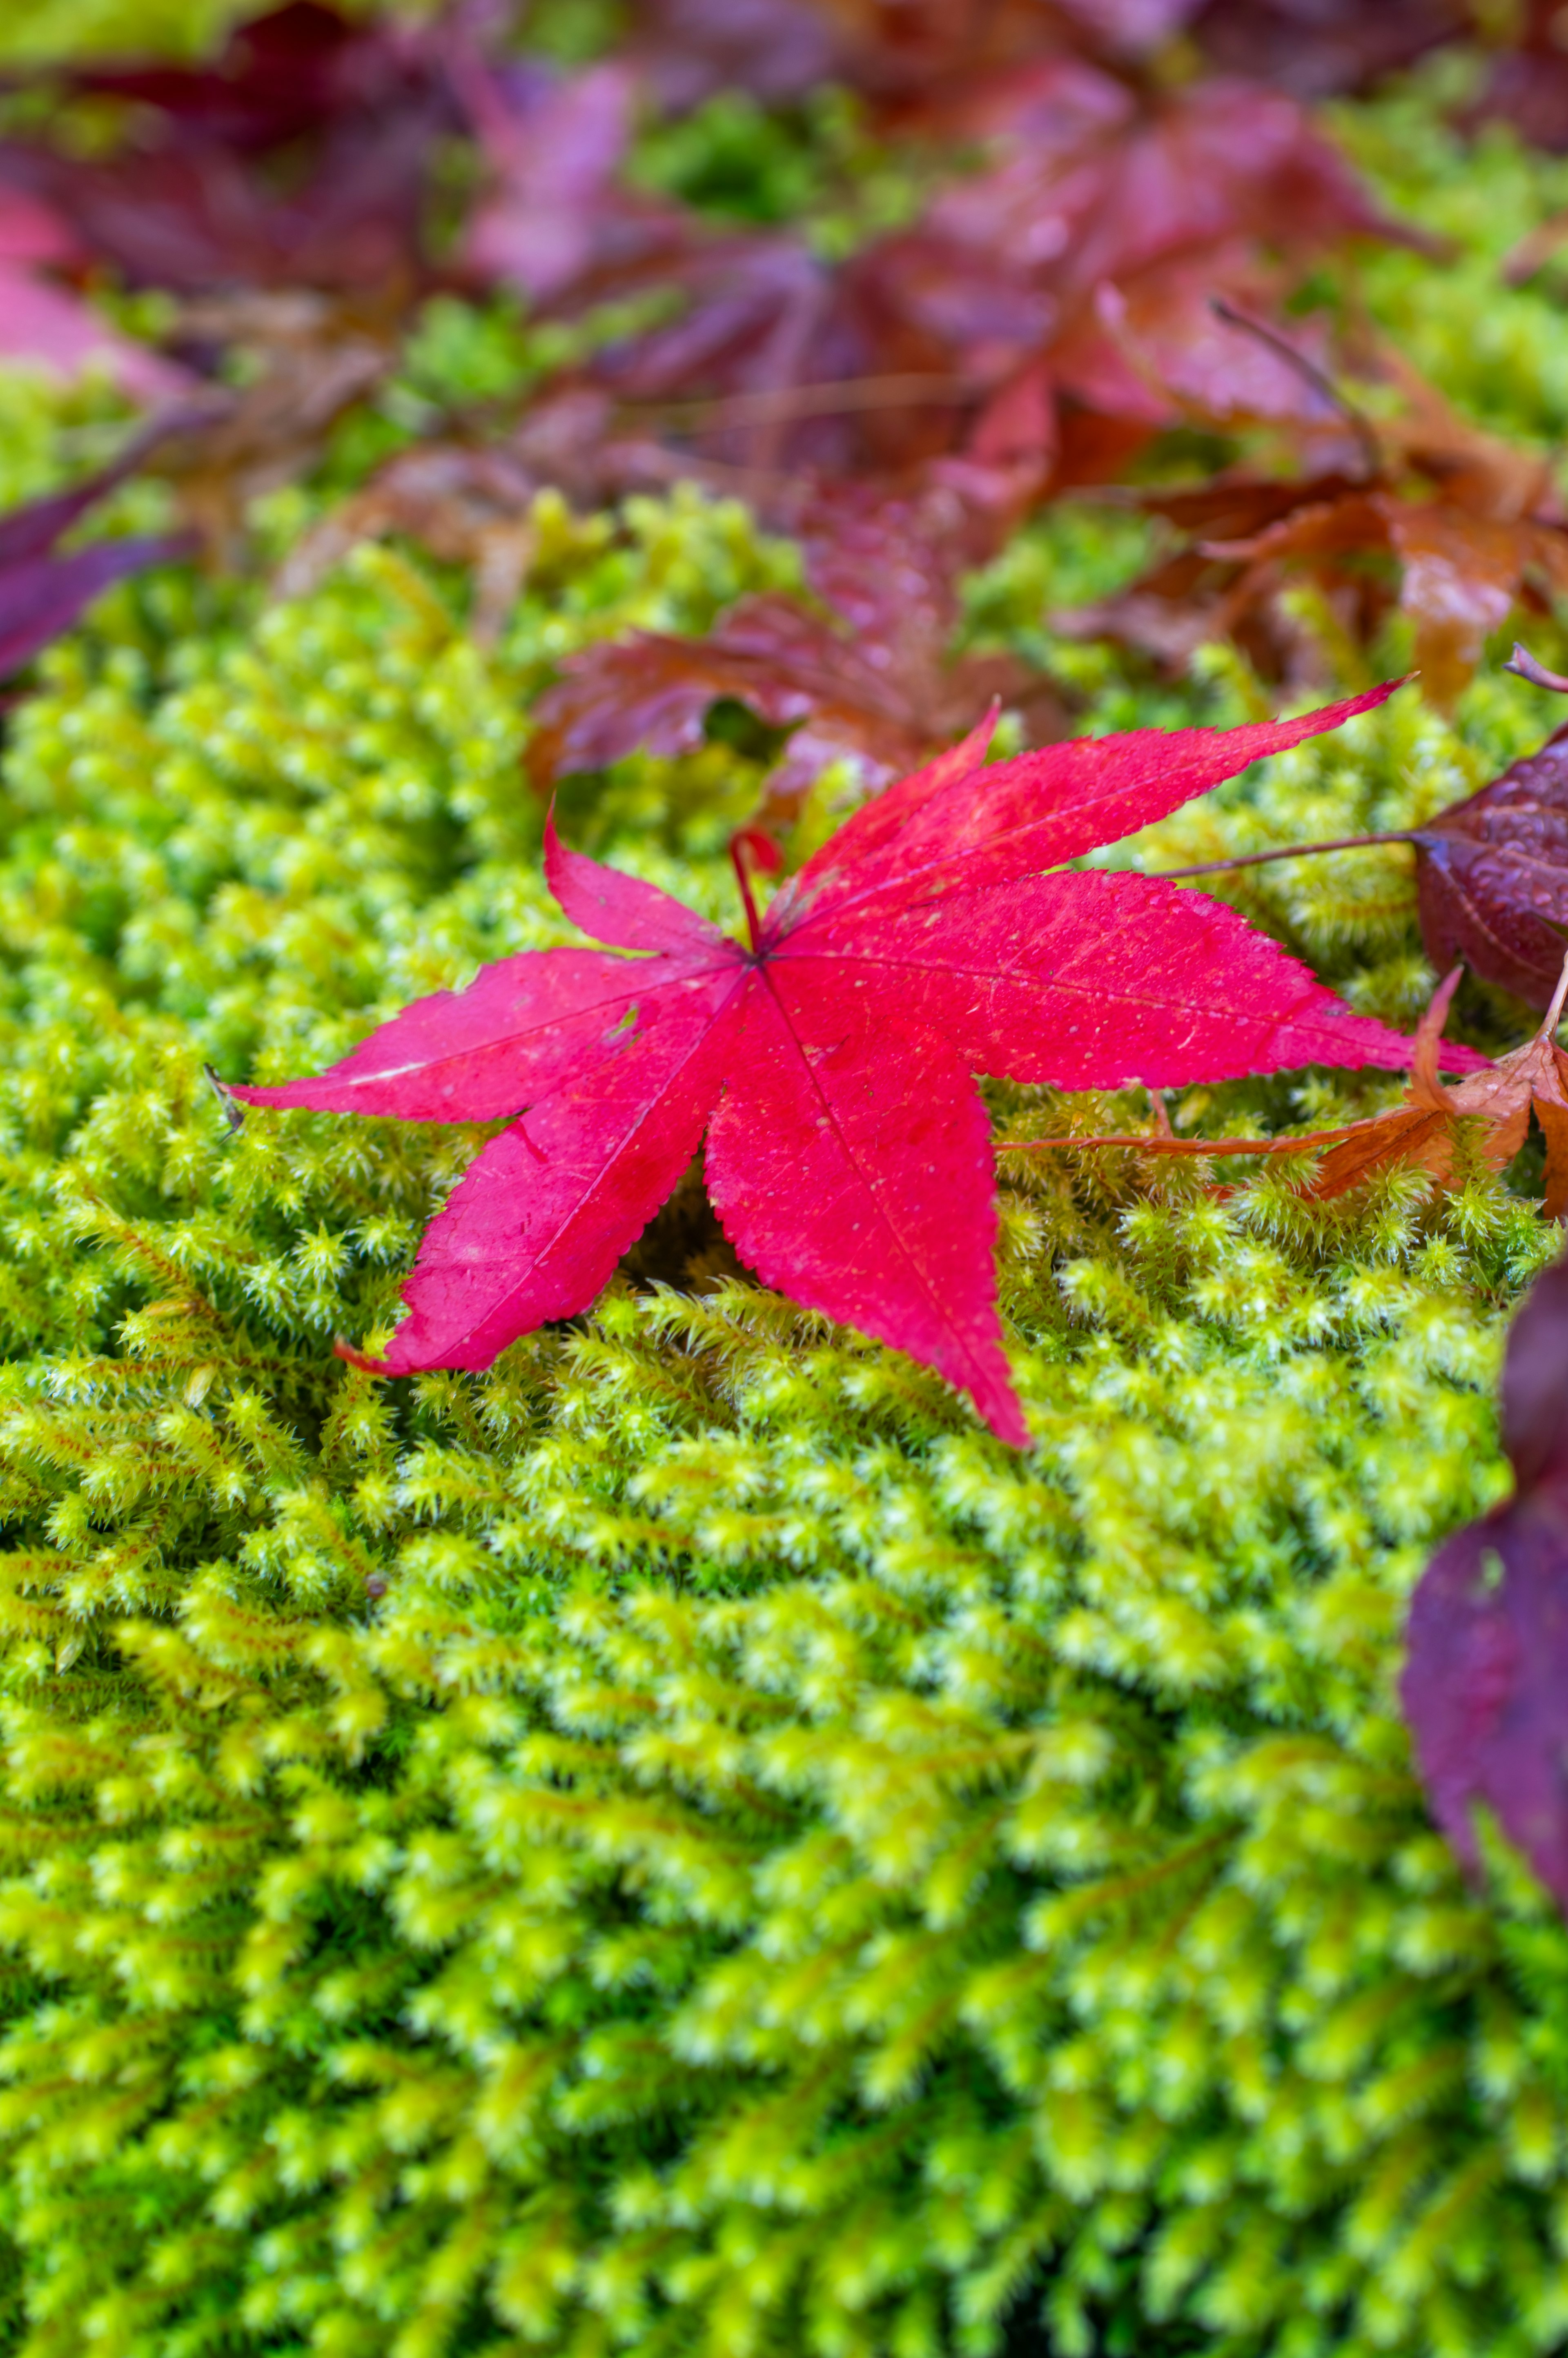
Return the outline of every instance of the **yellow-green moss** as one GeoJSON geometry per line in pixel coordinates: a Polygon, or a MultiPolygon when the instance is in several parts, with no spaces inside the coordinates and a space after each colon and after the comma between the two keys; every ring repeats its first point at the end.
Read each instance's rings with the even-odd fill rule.
{"type": "MultiPolygon", "coordinates": [[[[1278,1174],[1219,1200],[1116,1159],[1008,1166],[1003,1293],[1037,1451],[1011,1457],[930,1377],[738,1282],[699,1297],[622,1281],[589,1323],[517,1346],[492,1375],[381,1387],[329,1354],[386,1319],[420,1226],[480,1133],[255,1116],[232,1138],[200,1072],[309,1067],[408,997],[564,931],[536,872],[539,810],[517,772],[527,697],[559,652],[633,619],[689,626],[780,564],[734,511],[686,499],[584,526],[545,506],[538,577],[499,657],[480,654],[452,619],[456,585],[396,553],[364,557],[304,603],[254,618],[170,578],[116,591],[17,717],[6,773],[0,1185],[3,1476],[0,2158],[8,2348],[48,2358],[189,2358],[192,2353],[983,2353],[1043,2300],[1054,2351],[1203,2349],[1282,2358],[1552,2350],[1565,2335],[1564,1939],[1522,1887],[1468,1896],[1423,1811],[1392,1694],[1402,1603],[1433,1540],[1500,1491],[1491,1393],[1503,1316],[1549,1245],[1532,1206],[1483,1175],[1445,1201],[1404,1180],[1329,1213],[1304,1213],[1278,1174]]],[[[1478,691],[1459,738],[1408,699],[1179,825],[1199,834],[1404,815],[1523,741],[1530,691],[1478,691]]],[[[757,774],[719,744],[678,765],[635,761],[575,799],[579,838],[725,912],[723,838],[757,774]]],[[[1421,975],[1404,902],[1338,871],[1265,907],[1368,1002],[1406,1011],[1421,975]]],[[[1293,1077],[1205,1094],[1206,1121],[1364,1101],[1360,1083],[1293,1077]]],[[[1227,719],[1246,686],[1223,665],[1193,695],[1227,719]]],[[[999,1119],[1037,1124],[1044,1093],[996,1088],[999,1119]]]]}
{"type": "MultiPolygon", "coordinates": [[[[684,495],[582,521],[543,501],[531,588],[495,656],[463,635],[460,579],[397,549],[365,552],[298,606],[172,574],[116,590],[12,720],[0,809],[0,2349],[33,2358],[972,2358],[1011,2345],[1153,2358],[1522,2358],[1568,2344],[1568,1938],[1506,1858],[1470,1893],[1423,1811],[1394,1695],[1403,1602],[1435,1540],[1501,1494],[1492,1392],[1508,1311],[1551,1248],[1520,1168],[1435,1199],[1407,1176],[1325,1211],[1304,1208],[1278,1168],[1229,1192],[1110,1154],[1004,1160],[1002,1297],[1036,1449],[1010,1455],[929,1376],[732,1279],[693,1293],[688,1271],[721,1264],[688,1204],[587,1321],[517,1346],[492,1374],[381,1387],[330,1354],[386,1323],[420,1228],[482,1133],[257,1115],[234,1137],[200,1075],[310,1069],[402,1003],[509,951],[568,938],[537,874],[540,809],[517,768],[532,696],[573,646],[634,623],[688,630],[791,567],[735,507],[684,495]]],[[[1548,725],[1533,690],[1483,679],[1451,730],[1408,695],[1106,857],[1155,865],[1409,820],[1472,788],[1548,725]]],[[[1445,204],[1462,261],[1368,260],[1365,297],[1489,423],[1547,440],[1560,429],[1562,328],[1547,287],[1504,297],[1489,341],[1470,332],[1497,254],[1557,185],[1496,141],[1445,204]]],[[[1070,676],[1095,728],[1250,717],[1257,685],[1215,651],[1175,684],[1051,637],[1046,618],[1140,561],[1142,528],[1076,510],[1048,516],[973,585],[972,626],[1070,676]]],[[[1245,875],[1226,889],[1366,1009],[1408,1022],[1432,983],[1413,928],[1407,851],[1245,875]]],[[[719,742],[678,763],[637,758],[562,797],[573,837],[732,918],[725,842],[760,772],[719,742]]],[[[110,409],[0,377],[8,499],[98,455],[110,409]]],[[[1253,1130],[1367,1111],[1398,1083],[1318,1073],[1185,1094],[1179,1121],[1253,1130]]],[[[1362,148],[1412,210],[1456,169],[1429,110],[1358,114],[1362,148]]],[[[409,379],[532,366],[517,321],[431,319],[409,379]]],[[[355,421],[321,479],[252,519],[270,561],[395,427],[355,421]]],[[[1063,1111],[1047,1093],[989,1085],[1004,1135],[1063,1111]]],[[[1085,1130],[1143,1121],[1138,1095],[1075,1105],[1085,1130]]],[[[1476,994],[1472,1032],[1502,1045],[1518,1011],[1476,994]]],[[[6,36],[55,41],[60,12],[27,7],[6,36]]]]}

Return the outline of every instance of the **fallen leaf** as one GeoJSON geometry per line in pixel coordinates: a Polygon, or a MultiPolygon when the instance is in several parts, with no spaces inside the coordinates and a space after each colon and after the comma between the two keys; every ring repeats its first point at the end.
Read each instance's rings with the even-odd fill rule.
{"type": "Polygon", "coordinates": [[[428,1231],[404,1293],[408,1313],[378,1371],[486,1366],[517,1336],[587,1307],[707,1137],[708,1191],[735,1249],[766,1283],[914,1355],[967,1392],[999,1435],[1022,1447],[1029,1434],[1009,1376],[995,1300],[992,1153],[975,1071],[1077,1087],[1217,1078],[1309,1062],[1403,1065],[1410,1044],[1346,1007],[1225,905],[1131,873],[1044,872],[1150,821],[1261,757],[1334,727],[1391,694],[1392,683],[1350,701],[1278,724],[1079,741],[983,767],[987,727],[860,810],[758,915],[747,861],[775,857],[762,838],[738,838],[733,850],[752,938],[743,946],[653,886],[564,849],[548,825],[545,872],[562,909],[591,936],[644,955],[572,949],[524,954],[484,969],[468,990],[417,1001],[320,1077],[233,1091],[243,1101],[444,1120],[506,1118],[428,1231]]]}
{"type": "Polygon", "coordinates": [[[1494,1169],[1503,1169],[1525,1141],[1532,1111],[1546,1141],[1544,1216],[1560,1219],[1568,1206],[1568,1061],[1554,1038],[1568,979],[1565,967],[1538,1033],[1491,1065],[1446,1087],[1438,1079],[1439,1062],[1451,1062],[1454,1052],[1439,1052],[1439,1036],[1460,971],[1456,968],[1446,978],[1418,1028],[1406,1104],[1345,1130],[1321,1157],[1308,1192],[1320,1199],[1332,1199],[1380,1171],[1413,1162],[1441,1184],[1454,1175],[1459,1122],[1476,1122],[1480,1154],[1494,1169]]]}
{"type": "MultiPolygon", "coordinates": [[[[624,185],[634,81],[623,59],[568,78],[496,70],[470,77],[465,94],[493,175],[469,231],[465,265],[476,277],[506,281],[562,315],[655,295],[675,311],[614,341],[591,362],[592,377],[695,458],[781,480],[805,470],[847,476],[946,468],[948,486],[1014,515],[1054,482],[1097,479],[1160,428],[1194,415],[1230,427],[1260,416],[1308,427],[1336,424],[1331,406],[1290,362],[1219,330],[1208,303],[1220,291],[1255,307],[1276,304],[1321,251],[1348,235],[1408,235],[1380,213],[1346,163],[1290,98],[1235,81],[1143,92],[1061,44],[1039,55],[1044,27],[1026,11],[957,14],[903,10],[848,30],[901,89],[923,88],[920,121],[929,135],[979,145],[986,162],[939,189],[913,225],[875,237],[831,265],[794,231],[722,231],[624,185]],[[930,60],[967,49],[970,35],[1019,50],[1017,66],[944,84],[930,60]],[[1082,418],[1115,421],[1106,450],[1090,455],[1082,418]]],[[[1136,43],[1170,9],[1130,7],[1114,40],[1136,43]]]]}
{"type": "Polygon", "coordinates": [[[424,94],[433,63],[430,34],[395,22],[359,23],[319,0],[285,0],[285,5],[234,26],[211,64],[189,66],[174,62],[87,64],[70,70],[64,78],[70,90],[120,100],[161,118],[185,142],[253,152],[279,148],[371,108],[383,110],[424,94]]]}
{"type": "Polygon", "coordinates": [[[1409,1618],[1400,1698],[1434,1815],[1464,1864],[1474,1872],[1481,1865],[1474,1812],[1486,1808],[1568,1914],[1568,1752],[1564,1747],[1563,1697],[1568,1693],[1568,1264],[1559,1262],[1539,1278],[1509,1331],[1501,1390],[1502,1440],[1516,1475],[1512,1498],[1454,1536],[1438,1551],[1415,1590],[1409,1618]]]}
{"type": "Polygon", "coordinates": [[[1194,38],[1217,70],[1254,77],[1307,101],[1360,91],[1446,41],[1462,37],[1470,29],[1471,11],[1459,0],[1206,0],[1192,26],[1194,38]]]}
{"type": "MultiPolygon", "coordinates": [[[[959,614],[955,576],[966,557],[964,519],[950,502],[890,499],[847,486],[816,487],[791,515],[810,587],[832,611],[830,618],[780,592],[744,599],[703,639],[647,633],[587,648],[568,661],[562,679],[538,699],[528,767],[541,787],[574,771],[601,768],[639,748],[667,756],[692,751],[701,742],[706,714],[720,698],[741,701],[771,727],[795,731],[769,784],[769,816],[786,816],[831,761],[848,760],[864,794],[909,771],[975,721],[999,694],[1022,693],[1032,684],[1021,666],[993,658],[947,658],[959,614]]],[[[1035,709],[1037,726],[1054,734],[1060,716],[1053,700],[1048,713],[1035,709]]]]}
{"type": "Polygon", "coordinates": [[[1187,27],[1202,5],[1202,0],[1057,0],[1057,6],[1081,36],[1113,58],[1134,59],[1164,45],[1187,27]]]}
{"type": "Polygon", "coordinates": [[[0,357],[41,366],[69,379],[89,369],[101,369],[135,400],[174,399],[189,391],[191,380],[177,364],[118,332],[91,304],[48,275],[52,270],[75,266],[81,257],[70,226],[36,199],[0,184],[0,357]]]}
{"type": "Polygon", "coordinates": [[[1532,145],[1554,152],[1568,147],[1568,57],[1563,49],[1561,8],[1557,0],[1524,0],[1521,21],[1510,26],[1509,41],[1494,54],[1485,89],[1459,118],[1463,128],[1473,131],[1490,122],[1505,122],[1532,145]]]}
{"type": "Polygon", "coordinates": [[[135,471],[163,427],[156,427],[136,436],[116,460],[67,490],[0,515],[0,678],[11,676],[72,625],[103,590],[153,565],[191,554],[194,544],[189,535],[135,535],[100,541],[61,555],[57,544],[101,498],[135,471]]]}
{"type": "Polygon", "coordinates": [[[637,77],[629,62],[612,59],[574,76],[535,68],[470,70],[462,79],[463,98],[489,169],[489,182],[470,219],[462,249],[462,268],[472,281],[520,288],[533,309],[572,319],[608,304],[651,303],[658,318],[599,352],[590,377],[622,403],[680,406],[676,416],[660,422],[697,456],[737,463],[754,472],[776,464],[794,419],[789,398],[804,376],[830,373],[832,274],[794,233],[740,233],[714,228],[677,205],[627,187],[623,173],[637,98],[637,77]],[[701,414],[734,396],[760,401],[760,409],[732,418],[701,414]]]}
{"type": "Polygon", "coordinates": [[[1568,536],[1560,522],[1476,514],[1452,498],[1419,502],[1379,487],[1353,492],[1328,505],[1307,504],[1250,542],[1213,547],[1212,554],[1243,563],[1231,599],[1239,607],[1256,597],[1295,562],[1331,579],[1344,571],[1344,562],[1382,551],[1396,558],[1401,570],[1398,603],[1414,623],[1414,660],[1424,691],[1439,710],[1451,710],[1476,668],[1487,636],[1504,623],[1530,578],[1538,577],[1552,587],[1568,583],[1568,536]]]}
{"type": "Polygon", "coordinates": [[[1568,925],[1568,731],[1564,730],[1471,797],[1444,810],[1409,835],[1417,850],[1418,901],[1422,935],[1430,957],[1439,966],[1461,959],[1483,979],[1539,1007],[1551,1001],[1565,951],[1562,927],[1568,925]]]}
{"type": "Polygon", "coordinates": [[[1079,58],[1043,59],[956,97],[938,121],[946,133],[989,140],[998,160],[938,193],[916,230],[881,242],[857,259],[858,313],[894,321],[905,332],[899,365],[946,369],[977,387],[984,403],[972,434],[979,440],[1020,373],[1034,373],[1045,395],[1040,460],[1059,488],[1064,411],[1089,411],[1149,434],[1195,416],[1230,427],[1255,416],[1320,427],[1333,415],[1308,374],[1218,329],[1210,301],[1226,293],[1252,307],[1284,295],[1307,259],[1346,236],[1411,236],[1379,210],[1346,164],[1290,98],[1253,84],[1221,78],[1146,96],[1079,58]]]}
{"type": "Polygon", "coordinates": [[[490,177],[467,226],[464,254],[465,269],[482,281],[515,285],[537,306],[549,303],[591,274],[627,269],[664,253],[682,237],[681,219],[673,208],[627,191],[620,178],[633,131],[636,81],[625,64],[611,60],[573,76],[555,75],[541,68],[472,71],[464,79],[464,103],[490,177]]]}
{"type": "Polygon", "coordinates": [[[341,138],[341,152],[324,157],[308,180],[290,194],[279,194],[263,170],[237,153],[211,150],[135,153],[89,160],[14,142],[0,150],[0,172],[60,211],[91,252],[133,285],[189,295],[211,295],[241,287],[309,287],[347,291],[399,282],[413,289],[424,275],[420,222],[432,135],[425,125],[395,120],[341,138]]]}
{"type": "MultiPolygon", "coordinates": [[[[1343,414],[1368,445],[1371,462],[1360,479],[1308,474],[1292,483],[1222,482],[1194,494],[1149,494],[1140,504],[1202,534],[1114,599],[1054,619],[1069,636],[1111,636],[1178,665],[1206,640],[1231,635],[1269,678],[1311,684],[1315,651],[1282,606],[1281,594],[1301,579],[1316,583],[1351,638],[1368,644],[1394,602],[1411,619],[1423,694],[1441,709],[1450,709],[1473,673],[1486,641],[1521,597],[1538,604],[1568,588],[1568,526],[1544,462],[1457,418],[1439,394],[1390,352],[1378,353],[1375,373],[1396,384],[1404,397],[1403,416],[1376,430],[1347,406],[1343,414]],[[1368,556],[1392,560],[1387,582],[1366,566],[1368,556]]],[[[1277,355],[1286,348],[1265,330],[1277,355]]]]}
{"type": "Polygon", "coordinates": [[[449,80],[471,48],[460,18],[438,27],[357,26],[313,0],[297,0],[236,28],[211,67],[117,66],[81,69],[64,78],[69,90],[124,101],[122,144],[92,156],[17,135],[0,141],[0,180],[41,200],[68,224],[84,249],[133,283],[194,296],[246,287],[385,289],[395,278],[413,287],[424,273],[422,220],[437,139],[459,120],[449,80]]]}
{"type": "Polygon", "coordinates": [[[826,11],[803,0],[641,0],[633,36],[622,53],[665,112],[683,114],[718,92],[743,90],[772,106],[798,100],[826,82],[842,78],[844,44],[826,11]]]}

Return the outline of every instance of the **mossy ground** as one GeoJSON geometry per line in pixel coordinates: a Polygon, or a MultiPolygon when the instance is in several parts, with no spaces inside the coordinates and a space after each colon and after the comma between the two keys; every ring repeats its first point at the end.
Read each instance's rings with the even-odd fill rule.
{"type": "MultiPolygon", "coordinates": [[[[255,1115],[234,1135],[201,1075],[311,1069],[397,1006],[504,953],[568,937],[537,872],[541,811],[518,774],[530,698],[573,645],[634,622],[687,630],[792,563],[740,510],[685,495],[583,521],[546,499],[529,593],[494,654],[464,634],[462,582],[408,551],[366,551],[300,604],[176,575],[115,590],[12,719],[0,813],[0,1217],[4,2036],[0,2038],[1,2347],[46,2358],[191,2358],[209,2353],[914,2358],[1014,2352],[1521,2358],[1568,2343],[1568,1937],[1507,1858],[1471,1893],[1424,1812],[1394,1698],[1403,1603],[1434,1541],[1503,1491],[1492,1391],[1509,1309],[1552,1249],[1521,1164],[1437,1197],[1404,1175],[1325,1211],[1237,1165],[1230,1192],[1106,1153],[1004,1161],[1002,1298],[1036,1450],[1010,1455],[933,1379],[737,1279],[687,1190],[590,1318],[517,1345],[489,1375],[381,1385],[331,1357],[331,1337],[384,1332],[418,1231],[483,1132],[255,1115]]],[[[1368,263],[1363,291],[1476,415],[1545,440],[1561,429],[1568,331],[1551,289],[1496,290],[1495,253],[1554,202],[1563,173],[1493,140],[1467,161],[1415,98],[1355,115],[1357,149],[1465,243],[1449,274],[1408,253],[1368,263]]],[[[1544,732],[1541,698],[1489,672],[1448,726],[1407,695],[1111,855],[1163,864],[1266,840],[1400,824],[1464,793],[1544,732]]],[[[1034,526],[971,589],[972,626],[1058,668],[1098,727],[1248,717],[1258,687],[1218,652],[1175,688],[1052,636],[1042,619],[1136,562],[1133,528],[1079,510],[1034,526]]],[[[1238,879],[1248,908],[1368,1011],[1408,1022],[1430,990],[1398,849],[1238,879]]],[[[721,741],[680,763],[635,759],[571,799],[577,839],[732,917],[724,839],[756,794],[758,767],[721,741]]],[[[1367,1111],[1398,1084],[1318,1073],[1186,1094],[1177,1114],[1212,1132],[1367,1111]]],[[[3,380],[12,497],[87,449],[107,412],[3,380]]],[[[999,1124],[1128,1127],[1144,1106],[993,1087],[999,1124]]],[[[355,428],[315,492],[274,499],[256,529],[276,554],[374,443],[355,428]]],[[[512,328],[445,317],[420,365],[473,368],[512,328]]],[[[1503,1044],[1518,1011],[1476,997],[1472,1034],[1503,1044]]]]}

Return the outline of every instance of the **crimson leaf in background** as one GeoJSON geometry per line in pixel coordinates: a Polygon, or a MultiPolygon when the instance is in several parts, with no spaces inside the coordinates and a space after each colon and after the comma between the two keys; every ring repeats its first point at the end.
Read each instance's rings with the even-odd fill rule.
{"type": "Polygon", "coordinates": [[[1568,1262],[1559,1262],[1538,1281],[1510,1330],[1502,1383],[1502,1436],[1517,1481],[1510,1501],[1451,1538],[1433,1558],[1412,1599],[1401,1697],[1433,1809],[1461,1859],[1473,1869],[1480,1862],[1473,1811],[1487,1807],[1566,1913],[1568,1909],[1568,1262]]]}
{"type": "Polygon", "coordinates": [[[993,1156],[977,1071],[1076,1088],[1212,1080],[1309,1063],[1405,1066],[1411,1044],[1349,1009],[1223,903],[1134,874],[1044,872],[1144,825],[1242,769],[1384,701],[1392,685],[1287,722],[1073,741],[985,768],[986,727],[860,810],[757,917],[739,841],[735,854],[752,926],[748,947],[653,886],[546,840],[546,874],[563,909],[587,934],[643,957],[572,948],[524,954],[486,968],[464,993],[439,993],[404,1011],[324,1076],[233,1092],[247,1102],[439,1120],[513,1119],[482,1151],[427,1233],[404,1295],[409,1312],[378,1372],[487,1366],[519,1335],[586,1308],[681,1176],[706,1135],[708,1191],[737,1252],[768,1285],[909,1353],[968,1392],[994,1432],[1019,1447],[1029,1436],[1007,1367],[995,1297],[993,1156]]]}
{"type": "Polygon", "coordinates": [[[129,536],[98,542],[61,556],[56,544],[102,496],[134,471],[164,427],[141,434],[115,461],[68,490],[0,515],[0,678],[9,677],[70,626],[105,588],[155,564],[190,554],[195,542],[189,534],[129,536]]]}
{"type": "Polygon", "coordinates": [[[881,788],[976,722],[994,697],[1020,691],[1028,676],[1005,658],[946,659],[959,615],[955,579],[965,559],[965,520],[953,501],[886,499],[844,485],[813,490],[794,516],[809,586],[832,611],[831,619],[782,592],[745,598],[702,639],[648,633],[589,647],[568,660],[563,678],[538,700],[528,766],[541,785],[574,771],[604,767],[640,747],[665,756],[690,751],[701,741],[706,712],[720,698],[743,702],[769,725],[795,731],[770,783],[770,802],[788,810],[829,762],[848,757],[865,788],[881,788]]]}
{"type": "Polygon", "coordinates": [[[468,49],[462,11],[440,27],[353,27],[341,13],[307,0],[296,0],[236,29],[212,67],[119,65],[81,70],[68,79],[77,92],[131,102],[122,145],[92,157],[28,137],[0,140],[0,181],[48,204],[90,254],[136,284],[189,295],[257,285],[383,290],[389,279],[416,280],[423,270],[422,220],[436,139],[458,120],[448,75],[468,49]]]}
{"type": "Polygon", "coordinates": [[[1558,732],[1534,754],[1518,761],[1478,793],[1438,814],[1415,831],[1420,920],[1429,955],[1439,966],[1462,959],[1478,975],[1540,1008],[1549,1002],[1562,968],[1568,916],[1568,732],[1558,732]]]}

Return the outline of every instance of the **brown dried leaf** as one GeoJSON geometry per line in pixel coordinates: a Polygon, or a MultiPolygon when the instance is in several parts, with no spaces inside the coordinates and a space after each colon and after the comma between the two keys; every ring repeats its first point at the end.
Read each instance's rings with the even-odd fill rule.
{"type": "Polygon", "coordinates": [[[1544,1213],[1555,1220],[1568,1211],[1568,1056],[1555,1045],[1554,1034],[1568,986],[1568,961],[1562,961],[1557,990],[1535,1037],[1491,1065],[1466,1048],[1443,1044],[1442,1032],[1462,971],[1455,967],[1434,994],[1415,1033],[1411,1076],[1403,1103],[1380,1115],[1338,1128],[1272,1140],[1191,1140],[1161,1133],[1146,1138],[1098,1136],[1008,1143],[1000,1152],[1068,1146],[1131,1146],[1160,1157],[1277,1156],[1325,1149],[1303,1192],[1319,1200],[1332,1200],[1377,1175],[1405,1164],[1417,1163],[1441,1184],[1456,1175],[1459,1123],[1479,1124],[1479,1152],[1494,1168],[1501,1169],[1523,1145],[1532,1111],[1544,1133],[1547,1150],[1544,1213]],[[1443,1068],[1465,1076],[1450,1087],[1440,1078],[1443,1068]]]}
{"type": "MultiPolygon", "coordinates": [[[[1149,497],[1143,507],[1202,535],[1110,601],[1057,620],[1074,636],[1110,635],[1170,663],[1184,661],[1206,637],[1232,635],[1270,678],[1292,676],[1301,640],[1281,606],[1281,591],[1303,578],[1314,583],[1355,637],[1369,643],[1394,600],[1411,619],[1422,690],[1438,709],[1450,709],[1472,675],[1488,634],[1505,622],[1516,600],[1568,587],[1568,533],[1543,462],[1456,418],[1445,401],[1395,356],[1383,354],[1377,364],[1404,395],[1403,417],[1377,433],[1345,404],[1341,413],[1381,464],[1359,481],[1336,473],[1282,483],[1222,481],[1194,494],[1149,497]],[[1365,565],[1368,556],[1388,557],[1398,595],[1365,565]]],[[[1268,330],[1277,358],[1288,349],[1268,330]]]]}

